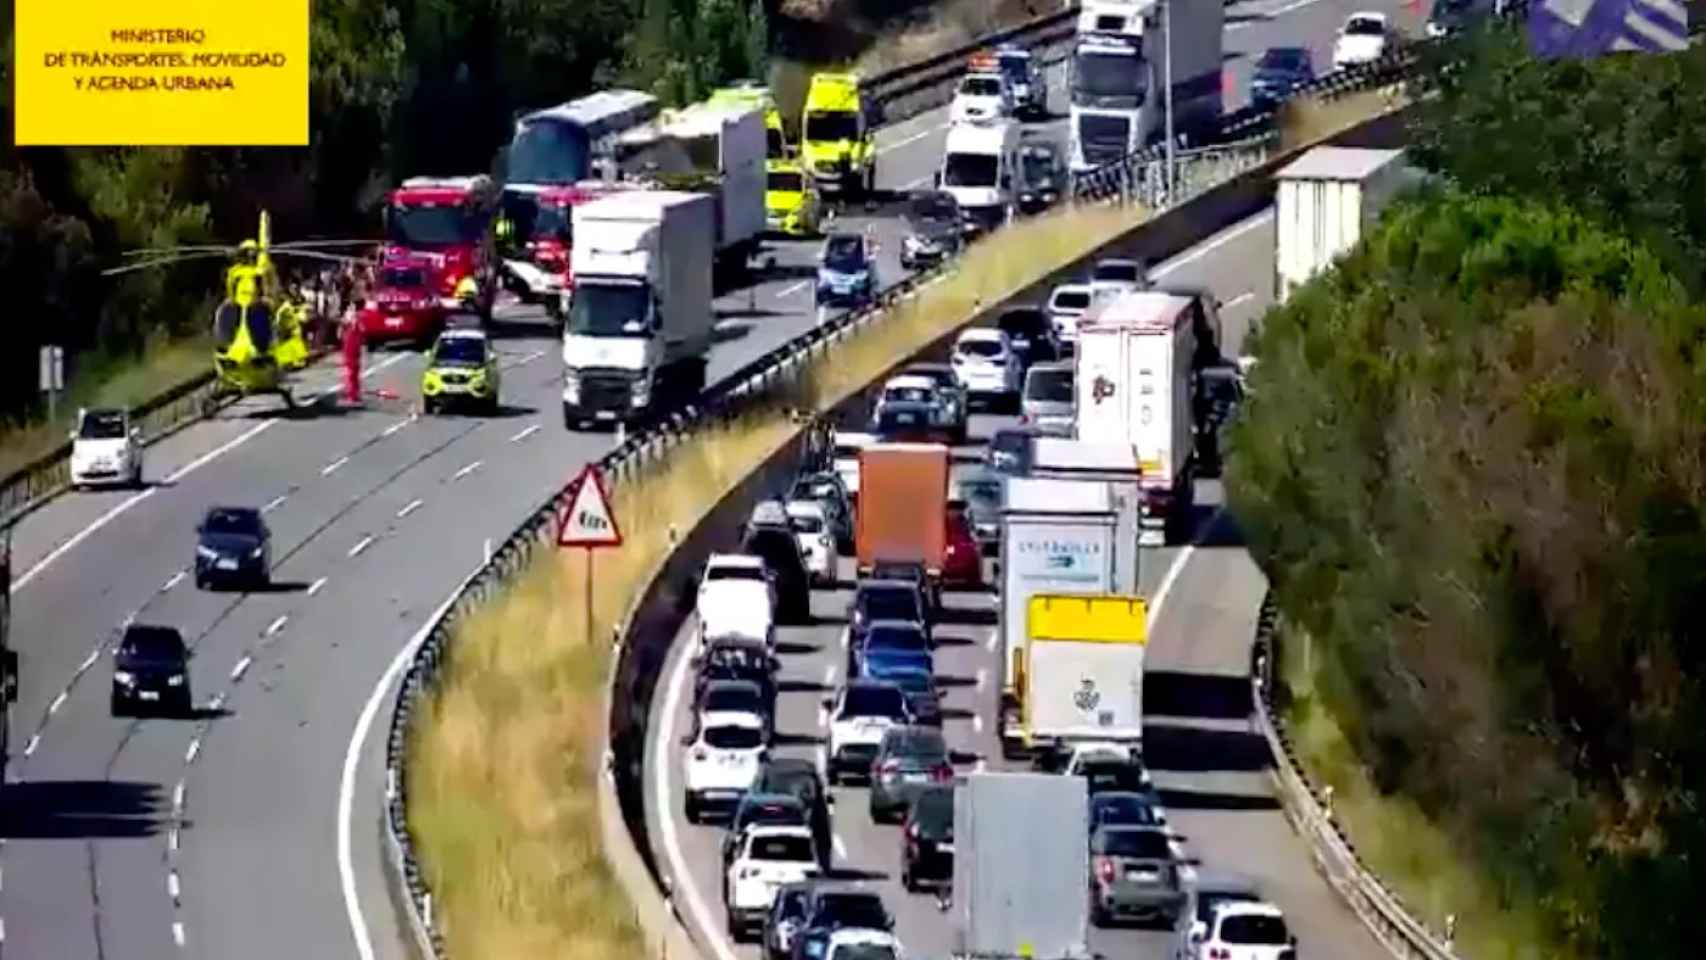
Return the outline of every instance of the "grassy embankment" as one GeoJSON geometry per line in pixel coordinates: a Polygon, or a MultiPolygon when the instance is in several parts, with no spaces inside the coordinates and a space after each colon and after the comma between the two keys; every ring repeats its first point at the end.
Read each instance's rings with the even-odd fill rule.
{"type": "MultiPolygon", "coordinates": [[[[601,858],[595,809],[603,685],[610,669],[608,644],[584,637],[580,557],[543,553],[504,598],[471,616],[460,632],[435,694],[410,736],[410,819],[454,957],[600,958],[637,955],[644,948],[625,897],[601,858]]],[[[836,350],[834,364],[815,363],[801,379],[795,401],[824,410],[951,328],[979,303],[993,303],[1043,273],[1065,264],[1143,219],[1139,210],[1098,208],[1043,217],[1004,232],[968,252],[960,269],[836,350]]],[[[624,547],[597,560],[594,636],[605,637],[667,555],[666,528],[690,529],[716,501],[787,438],[793,428],[779,412],[767,410],[684,443],[639,482],[613,490],[616,511],[629,519],[624,547]]]]}

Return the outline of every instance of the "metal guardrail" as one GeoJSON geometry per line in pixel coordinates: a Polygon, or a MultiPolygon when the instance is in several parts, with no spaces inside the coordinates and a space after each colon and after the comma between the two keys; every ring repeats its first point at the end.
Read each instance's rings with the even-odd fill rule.
{"type": "Polygon", "coordinates": [[[953,86],[966,71],[968,58],[979,51],[1005,43],[1019,44],[1030,50],[1040,66],[1046,67],[1065,59],[1065,49],[1076,35],[1077,4],[1061,11],[986,35],[954,49],[918,62],[892,69],[863,80],[860,85],[862,98],[875,105],[878,122],[884,125],[897,123],[944,104],[951,99],[953,86]]]}
{"type": "Polygon", "coordinates": [[[1258,619],[1251,676],[1254,720],[1274,759],[1271,773],[1282,812],[1309,848],[1316,869],[1353,910],[1393,957],[1405,960],[1461,960],[1448,936],[1435,933],[1409,913],[1393,891],[1362,863],[1344,829],[1333,819],[1330,788],[1313,788],[1281,721],[1274,702],[1275,640],[1278,616],[1271,592],[1264,596],[1258,619]]]}

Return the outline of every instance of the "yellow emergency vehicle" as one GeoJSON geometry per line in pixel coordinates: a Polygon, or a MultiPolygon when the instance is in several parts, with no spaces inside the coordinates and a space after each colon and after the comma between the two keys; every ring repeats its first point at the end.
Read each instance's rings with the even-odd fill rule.
{"type": "Polygon", "coordinates": [[[766,206],[767,228],[770,232],[796,237],[811,237],[817,234],[821,225],[821,199],[812,178],[796,160],[768,160],[767,167],[766,206]]]}
{"type": "Polygon", "coordinates": [[[424,412],[431,415],[453,404],[467,404],[489,415],[498,412],[501,371],[496,352],[485,332],[477,328],[451,327],[440,334],[428,355],[428,364],[423,374],[421,388],[424,412]]]}
{"type": "Polygon", "coordinates": [[[763,110],[767,142],[767,159],[774,161],[791,158],[795,153],[787,141],[780,112],[770,89],[749,80],[714,91],[708,99],[709,103],[716,104],[729,103],[763,110]]]}
{"type": "Polygon", "coordinates": [[[801,153],[804,164],[825,195],[847,196],[871,193],[875,188],[876,160],[874,130],[859,91],[859,77],[853,74],[819,73],[812,76],[803,108],[801,127],[801,153]]]}

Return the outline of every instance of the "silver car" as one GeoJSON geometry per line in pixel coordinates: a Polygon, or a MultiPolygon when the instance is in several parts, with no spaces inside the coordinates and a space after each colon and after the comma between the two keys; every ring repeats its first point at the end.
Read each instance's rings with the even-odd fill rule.
{"type": "Polygon", "coordinates": [[[1020,424],[1033,427],[1042,435],[1064,437],[1072,437],[1074,431],[1075,415],[1074,392],[1074,368],[1070,361],[1034,364],[1026,373],[1021,398],[1020,424]]]}

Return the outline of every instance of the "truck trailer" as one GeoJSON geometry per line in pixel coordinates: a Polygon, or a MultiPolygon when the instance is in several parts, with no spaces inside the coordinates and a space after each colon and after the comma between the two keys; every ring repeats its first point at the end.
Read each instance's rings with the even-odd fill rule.
{"type": "Polygon", "coordinates": [[[632,422],[697,395],[703,388],[713,326],[712,260],[715,202],[708,194],[636,189],[617,193],[574,207],[573,294],[565,320],[563,340],[564,380],[562,397],[565,428],[573,429],[588,422],[632,422]]]}
{"type": "Polygon", "coordinates": [[[1283,302],[1294,291],[1355,246],[1395,193],[1414,182],[1418,175],[1405,164],[1402,150],[1366,149],[1323,146],[1314,148],[1276,174],[1276,296],[1283,302]]]}
{"type": "Polygon", "coordinates": [[[958,958],[1030,957],[1039,960],[1086,960],[1090,959],[1088,898],[1084,893],[1089,871],[1088,836],[1088,784],[1084,778],[1035,773],[973,773],[955,789],[953,898],[958,958]]]}
{"type": "Polygon", "coordinates": [[[1143,685],[1147,630],[1147,605],[1141,597],[1113,595],[1089,596],[1041,594],[1029,598],[1025,658],[1026,691],[1020,710],[1023,733],[1032,749],[1059,750],[1084,741],[1123,743],[1140,752],[1143,732],[1143,685]]]}
{"type": "Polygon", "coordinates": [[[940,444],[908,443],[875,443],[858,450],[859,499],[855,527],[857,563],[861,576],[879,561],[923,564],[930,579],[939,582],[947,544],[947,504],[951,455],[948,447],[940,444]]]}
{"type": "Polygon", "coordinates": [[[1079,329],[1080,344],[1075,356],[1076,436],[1083,441],[1133,444],[1139,460],[1143,502],[1143,544],[1159,545],[1182,538],[1187,533],[1194,503],[1197,331],[1191,297],[1148,291],[1126,293],[1094,305],[1079,329]]]}

